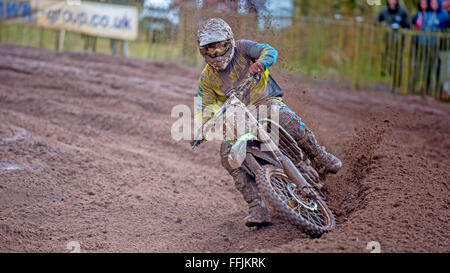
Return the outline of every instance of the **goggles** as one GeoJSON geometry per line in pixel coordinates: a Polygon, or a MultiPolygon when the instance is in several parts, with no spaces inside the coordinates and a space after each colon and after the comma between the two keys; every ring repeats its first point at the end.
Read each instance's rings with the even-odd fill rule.
{"type": "Polygon", "coordinates": [[[231,40],[228,40],[224,41],[210,44],[200,47],[199,46],[201,55],[206,55],[212,58],[214,58],[225,55],[231,47],[232,45],[231,40]]]}

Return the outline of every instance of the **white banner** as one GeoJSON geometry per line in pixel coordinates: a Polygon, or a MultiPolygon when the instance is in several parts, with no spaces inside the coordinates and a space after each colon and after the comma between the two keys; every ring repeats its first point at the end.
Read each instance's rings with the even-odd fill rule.
{"type": "Polygon", "coordinates": [[[30,0],[30,4],[34,12],[33,16],[37,25],[46,28],[61,29],[96,36],[129,40],[133,40],[137,38],[138,32],[138,12],[137,7],[80,1],[30,0]]]}

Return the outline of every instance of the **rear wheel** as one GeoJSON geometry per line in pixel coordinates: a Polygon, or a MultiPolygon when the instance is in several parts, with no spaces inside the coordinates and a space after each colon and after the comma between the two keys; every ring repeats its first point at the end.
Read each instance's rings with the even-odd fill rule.
{"type": "Polygon", "coordinates": [[[303,189],[298,186],[280,169],[270,165],[266,165],[256,172],[256,181],[261,192],[265,198],[274,208],[280,212],[292,223],[300,227],[306,232],[312,236],[318,236],[333,229],[335,225],[335,220],[332,213],[316,191],[311,188],[305,188],[303,189]]]}

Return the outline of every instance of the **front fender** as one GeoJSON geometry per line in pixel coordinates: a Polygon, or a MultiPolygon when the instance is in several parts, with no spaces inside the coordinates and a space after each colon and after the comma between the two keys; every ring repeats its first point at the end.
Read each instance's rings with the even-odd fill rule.
{"type": "MultiPolygon", "coordinates": [[[[253,158],[258,158],[263,160],[274,166],[281,168],[282,167],[280,163],[281,162],[278,162],[274,156],[268,153],[261,151],[256,147],[250,146],[248,146],[247,151],[247,153],[252,155],[255,157],[253,158]]],[[[247,162],[247,157],[246,160],[247,162]]]]}

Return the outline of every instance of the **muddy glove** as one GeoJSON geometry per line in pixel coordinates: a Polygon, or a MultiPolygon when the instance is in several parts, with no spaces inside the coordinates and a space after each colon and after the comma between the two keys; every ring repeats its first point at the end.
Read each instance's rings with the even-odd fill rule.
{"type": "Polygon", "coordinates": [[[258,61],[256,61],[250,68],[249,70],[252,75],[255,74],[261,74],[259,73],[263,72],[264,68],[262,64],[258,61]]]}

